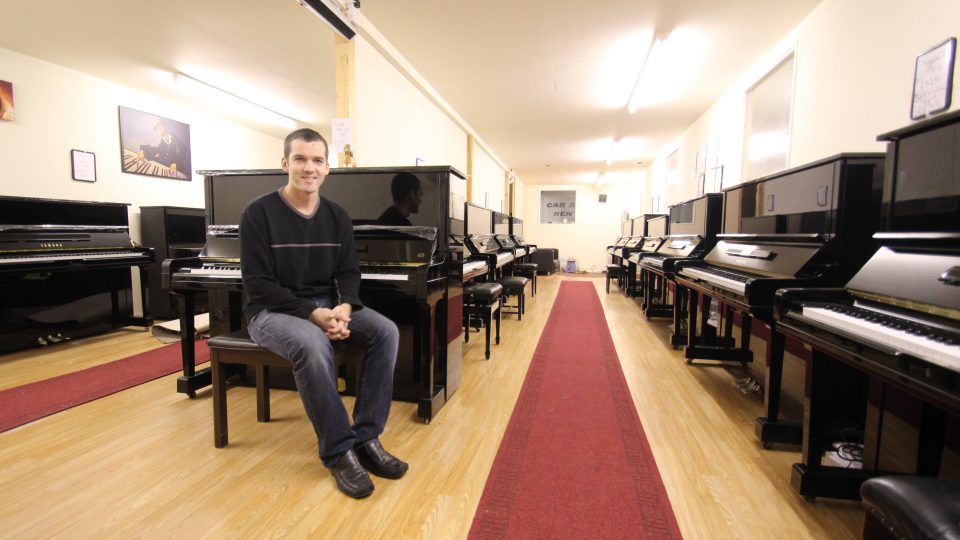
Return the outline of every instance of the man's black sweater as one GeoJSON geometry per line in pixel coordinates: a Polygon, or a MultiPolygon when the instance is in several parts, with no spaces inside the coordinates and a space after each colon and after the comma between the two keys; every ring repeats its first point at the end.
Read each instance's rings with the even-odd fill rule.
{"type": "Polygon", "coordinates": [[[317,209],[312,216],[304,216],[292,208],[277,191],[262,196],[250,202],[244,210],[241,218],[240,229],[242,279],[246,298],[245,313],[249,319],[264,309],[308,319],[315,307],[307,299],[319,296],[333,297],[336,303],[350,303],[354,310],[363,308],[359,296],[360,274],[356,260],[351,220],[343,208],[321,196],[317,209]]]}

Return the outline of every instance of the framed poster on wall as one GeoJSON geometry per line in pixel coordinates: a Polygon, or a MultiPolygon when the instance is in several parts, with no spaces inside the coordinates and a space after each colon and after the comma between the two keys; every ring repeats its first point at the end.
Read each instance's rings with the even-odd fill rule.
{"type": "Polygon", "coordinates": [[[178,121],[120,106],[119,111],[119,127],[122,161],[121,166],[123,172],[183,180],[191,180],[191,158],[189,125],[178,121]]]}

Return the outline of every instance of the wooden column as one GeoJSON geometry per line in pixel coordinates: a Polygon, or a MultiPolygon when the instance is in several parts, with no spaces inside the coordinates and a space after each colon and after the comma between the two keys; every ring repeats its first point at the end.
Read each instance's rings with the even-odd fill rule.
{"type": "MultiPolygon", "coordinates": [[[[356,47],[355,42],[335,35],[335,50],[336,118],[355,120],[356,96],[356,80],[355,65],[356,47]]],[[[357,166],[358,149],[354,143],[351,147],[353,154],[353,166],[357,166]]],[[[338,152],[338,167],[345,166],[345,152],[338,152]]],[[[353,140],[356,141],[358,126],[354,121],[352,124],[353,140]]]]}

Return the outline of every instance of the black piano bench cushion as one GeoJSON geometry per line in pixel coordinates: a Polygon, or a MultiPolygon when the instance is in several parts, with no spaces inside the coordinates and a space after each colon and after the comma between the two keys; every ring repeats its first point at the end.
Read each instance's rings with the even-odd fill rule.
{"type": "Polygon", "coordinates": [[[498,282],[504,287],[504,294],[511,295],[516,295],[523,294],[526,285],[529,281],[528,278],[520,276],[509,276],[501,278],[498,282]]]}
{"type": "Polygon", "coordinates": [[[906,476],[875,477],[866,481],[861,485],[860,493],[866,510],[863,539],[877,538],[920,539],[934,538],[960,539],[960,481],[939,479],[934,477],[906,476]]]}
{"type": "Polygon", "coordinates": [[[498,283],[475,283],[464,286],[464,302],[468,304],[480,304],[484,305],[494,303],[501,295],[503,291],[503,286],[498,283]]]}
{"type": "Polygon", "coordinates": [[[617,264],[608,264],[606,270],[609,277],[617,276],[622,273],[624,269],[621,265],[617,264]]]}
{"type": "Polygon", "coordinates": [[[535,274],[538,270],[538,265],[535,263],[514,263],[514,269],[515,273],[527,276],[531,274],[535,274]]]}

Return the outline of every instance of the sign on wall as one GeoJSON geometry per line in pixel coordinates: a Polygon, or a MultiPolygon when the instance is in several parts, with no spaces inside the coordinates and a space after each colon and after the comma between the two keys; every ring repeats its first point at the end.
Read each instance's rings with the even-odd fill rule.
{"type": "Polygon", "coordinates": [[[540,223],[545,224],[575,224],[576,190],[556,190],[554,191],[541,191],[540,223]]]}

